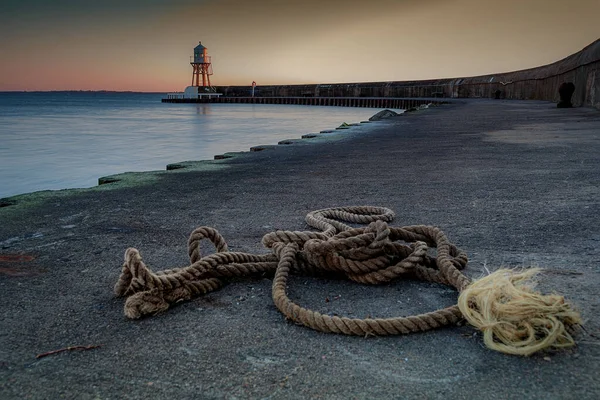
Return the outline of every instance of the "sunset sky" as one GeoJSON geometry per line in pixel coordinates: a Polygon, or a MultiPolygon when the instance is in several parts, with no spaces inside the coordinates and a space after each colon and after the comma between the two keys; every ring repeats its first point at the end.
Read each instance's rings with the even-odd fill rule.
{"type": "Polygon", "coordinates": [[[200,39],[212,57],[214,73],[211,79],[213,85],[275,84],[392,81],[466,76],[509,71],[538,66],[556,61],[578,51],[600,37],[600,0],[318,0],[3,0],[0,15],[0,90],[89,90],[180,91],[190,84],[192,70],[188,59],[200,39]]]}

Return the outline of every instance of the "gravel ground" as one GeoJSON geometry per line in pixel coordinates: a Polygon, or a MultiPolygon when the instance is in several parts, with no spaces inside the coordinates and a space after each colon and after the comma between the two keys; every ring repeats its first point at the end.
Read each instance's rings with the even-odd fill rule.
{"type": "MultiPolygon", "coordinates": [[[[186,169],[121,177],[122,181],[89,189],[34,193],[0,201],[0,241],[0,399],[287,398],[292,399],[411,398],[476,399],[600,399],[599,249],[600,245],[600,111],[591,108],[557,109],[553,103],[481,100],[447,104],[324,135],[212,162],[190,163],[186,169]],[[112,295],[126,247],[137,247],[153,270],[187,265],[186,244],[189,233],[200,224],[216,227],[224,236],[234,251],[265,253],[260,237],[275,229],[308,230],[303,218],[310,210],[345,205],[372,205],[388,207],[397,213],[395,225],[425,224],[439,226],[470,258],[465,274],[474,278],[496,268],[537,265],[548,269],[541,277],[540,290],[564,294],[582,313],[586,330],[577,336],[577,348],[525,357],[508,356],[486,349],[478,332],[465,324],[407,336],[362,338],[320,333],[286,321],[272,303],[270,277],[235,281],[218,291],[177,305],[161,315],[130,321],[123,314],[124,300],[112,295]],[[67,351],[37,359],[36,354],[77,345],[102,345],[87,351],[67,351]]],[[[289,296],[299,304],[325,313],[358,317],[388,317],[420,313],[455,304],[457,293],[443,286],[407,280],[376,287],[341,281],[295,276],[290,281],[289,296]]]]}

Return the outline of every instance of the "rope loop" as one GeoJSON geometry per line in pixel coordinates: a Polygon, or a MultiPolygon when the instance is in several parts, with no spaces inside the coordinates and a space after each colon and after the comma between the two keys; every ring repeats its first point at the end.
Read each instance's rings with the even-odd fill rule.
{"type": "Polygon", "coordinates": [[[188,253],[191,263],[194,263],[201,259],[201,254],[199,245],[202,240],[207,239],[212,242],[217,253],[228,251],[227,243],[221,234],[215,229],[211,227],[203,226],[194,230],[190,236],[188,242],[188,253]]]}

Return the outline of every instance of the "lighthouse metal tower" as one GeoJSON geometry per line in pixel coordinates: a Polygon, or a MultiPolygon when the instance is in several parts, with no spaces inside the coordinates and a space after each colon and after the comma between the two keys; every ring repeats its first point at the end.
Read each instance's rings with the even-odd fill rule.
{"type": "Polygon", "coordinates": [[[192,78],[192,82],[191,86],[198,87],[211,88],[210,79],[210,75],[214,74],[212,73],[211,57],[207,53],[207,48],[200,43],[194,49],[194,55],[190,57],[190,63],[193,68],[192,78]],[[200,86],[200,79],[202,80],[202,84],[200,86]]]}
{"type": "Polygon", "coordinates": [[[191,86],[186,87],[183,92],[168,93],[166,98],[163,98],[162,102],[178,102],[201,103],[206,103],[213,102],[220,97],[223,93],[217,93],[217,89],[211,86],[210,79],[210,75],[212,75],[211,57],[207,53],[207,48],[200,43],[194,49],[194,54],[190,58],[190,63],[193,67],[192,80],[191,86]]]}

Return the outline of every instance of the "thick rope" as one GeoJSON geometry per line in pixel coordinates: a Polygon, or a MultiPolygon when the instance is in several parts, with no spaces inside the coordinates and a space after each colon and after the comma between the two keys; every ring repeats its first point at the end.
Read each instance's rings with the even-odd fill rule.
{"type": "MultiPolygon", "coordinates": [[[[420,225],[390,228],[387,223],[394,219],[394,213],[387,208],[367,206],[330,208],[311,212],[306,217],[307,224],[322,231],[275,231],[264,236],[261,243],[273,253],[261,255],[228,251],[226,242],[216,229],[201,226],[191,234],[188,244],[189,266],[155,272],[145,265],[137,249],[127,248],[121,275],[114,289],[117,296],[126,296],[125,313],[128,318],[137,318],[167,310],[171,305],[218,289],[232,278],[273,275],[272,297],[276,306],[288,319],[319,331],[352,335],[393,335],[430,330],[458,322],[466,311],[457,305],[423,314],[407,317],[359,319],[324,315],[302,307],[290,300],[285,291],[289,274],[334,275],[365,284],[380,284],[401,278],[411,278],[448,285],[463,293],[472,282],[460,271],[467,265],[467,255],[451,243],[438,227],[420,225]],[[215,253],[202,258],[199,243],[205,239],[211,241],[217,249],[215,253]],[[433,257],[427,254],[429,246],[437,249],[437,256],[433,257]],[[362,228],[353,228],[343,222],[369,225],[362,228]]],[[[497,350],[515,354],[526,354],[505,350],[504,346],[511,346],[508,342],[499,339],[482,327],[487,342],[502,343],[497,350]]],[[[475,310],[481,308],[471,297],[461,302],[475,310]]],[[[569,342],[560,335],[559,346],[566,346],[569,342]]],[[[578,323],[577,318],[571,318],[572,325],[578,323]]]]}

